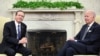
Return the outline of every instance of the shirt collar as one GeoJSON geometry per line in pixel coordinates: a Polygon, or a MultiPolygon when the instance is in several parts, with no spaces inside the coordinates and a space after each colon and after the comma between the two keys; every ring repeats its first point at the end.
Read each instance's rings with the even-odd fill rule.
{"type": "Polygon", "coordinates": [[[20,24],[15,20],[15,25],[17,26],[18,25],[22,25],[20,24]]]}
{"type": "Polygon", "coordinates": [[[89,24],[89,28],[90,27],[93,25],[94,21],[93,22],[89,24]]]}

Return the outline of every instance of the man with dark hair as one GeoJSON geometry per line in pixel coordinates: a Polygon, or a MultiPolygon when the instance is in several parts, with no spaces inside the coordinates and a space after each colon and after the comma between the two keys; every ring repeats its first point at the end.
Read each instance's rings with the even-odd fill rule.
{"type": "Polygon", "coordinates": [[[23,12],[25,15],[24,11],[20,10],[16,11],[15,14],[16,16],[18,13],[19,12],[23,12]]]}
{"type": "Polygon", "coordinates": [[[5,23],[3,33],[3,38],[2,45],[6,47],[4,51],[4,53],[8,55],[9,56],[15,56],[15,55],[17,52],[22,54],[23,56],[27,56],[31,54],[31,51],[22,45],[27,43],[27,38],[25,37],[26,33],[26,30],[27,26],[22,22],[24,18],[25,15],[23,11],[20,10],[16,12],[15,16],[15,20],[13,21],[12,21],[5,23]]]}
{"type": "Polygon", "coordinates": [[[100,28],[99,24],[95,22],[95,13],[93,11],[89,10],[85,12],[85,16],[84,16],[86,24],[84,24],[82,28],[78,34],[77,34],[75,38],[72,38],[67,41],[63,47],[59,52],[57,56],[72,56],[76,54],[99,54],[100,40],[100,28]]]}

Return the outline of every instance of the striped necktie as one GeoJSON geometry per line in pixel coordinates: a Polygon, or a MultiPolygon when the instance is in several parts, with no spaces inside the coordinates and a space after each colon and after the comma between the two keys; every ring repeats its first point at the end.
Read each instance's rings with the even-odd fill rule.
{"type": "Polygon", "coordinates": [[[82,37],[82,40],[84,40],[88,31],[88,27],[90,26],[86,25],[84,33],[82,37]]]}
{"type": "Polygon", "coordinates": [[[18,25],[18,30],[17,39],[20,39],[21,37],[21,27],[22,26],[18,25]]]}

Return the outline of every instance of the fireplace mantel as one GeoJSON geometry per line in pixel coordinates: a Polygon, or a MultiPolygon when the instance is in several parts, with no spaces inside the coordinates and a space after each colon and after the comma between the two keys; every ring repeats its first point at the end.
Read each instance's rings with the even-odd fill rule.
{"type": "Polygon", "coordinates": [[[85,10],[81,9],[68,9],[64,10],[54,9],[41,9],[43,10],[39,9],[9,9],[10,12],[16,12],[18,10],[23,10],[25,12],[31,12],[29,13],[38,12],[83,12],[85,10]]]}
{"type": "Polygon", "coordinates": [[[28,26],[28,30],[33,29],[31,30],[36,30],[40,29],[38,30],[45,29],[52,29],[50,30],[55,29],[62,29],[67,31],[68,32],[67,36],[68,34],[68,38],[73,36],[76,35],[79,30],[80,30],[81,26],[84,22],[83,17],[84,9],[69,9],[65,10],[53,9],[33,9],[35,10],[29,9],[9,9],[9,13],[10,11],[12,13],[12,17],[14,17],[16,11],[21,10],[23,10],[25,13],[25,17],[24,21],[28,26]],[[68,28],[69,27],[71,28],[68,28]]]}

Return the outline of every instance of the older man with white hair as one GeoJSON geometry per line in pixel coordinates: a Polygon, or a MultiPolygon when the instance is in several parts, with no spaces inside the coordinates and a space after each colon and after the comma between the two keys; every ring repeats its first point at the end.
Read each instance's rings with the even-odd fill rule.
{"type": "Polygon", "coordinates": [[[90,10],[86,10],[88,11],[85,11],[84,16],[85,14],[84,19],[86,23],[87,24],[84,24],[79,33],[73,38],[69,39],[58,53],[57,56],[72,56],[76,54],[98,54],[99,52],[98,53],[99,49],[98,49],[100,46],[100,28],[99,24],[95,22],[95,16],[96,16],[94,11],[90,10]]]}

